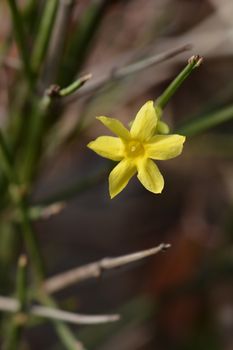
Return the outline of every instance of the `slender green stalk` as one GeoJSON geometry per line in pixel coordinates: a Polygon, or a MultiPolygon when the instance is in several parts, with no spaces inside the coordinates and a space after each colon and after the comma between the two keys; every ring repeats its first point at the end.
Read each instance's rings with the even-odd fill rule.
{"type": "Polygon", "coordinates": [[[41,139],[43,134],[45,123],[45,119],[46,113],[51,103],[50,97],[44,96],[40,102],[35,101],[34,104],[34,109],[33,107],[34,112],[30,121],[28,133],[26,143],[25,151],[24,162],[21,168],[22,170],[22,177],[25,183],[30,184],[31,181],[37,169],[36,165],[39,155],[41,144],[41,139]]]}
{"type": "Polygon", "coordinates": [[[24,69],[25,75],[29,84],[31,87],[33,78],[30,66],[30,62],[28,54],[28,52],[26,44],[26,39],[22,20],[22,16],[21,16],[17,6],[15,0],[8,0],[8,3],[11,13],[15,36],[15,37],[17,44],[21,57],[24,69]]]}
{"type": "Polygon", "coordinates": [[[25,6],[25,10],[24,12],[26,16],[28,12],[30,15],[37,2],[36,0],[27,0],[25,6]]]}
{"type": "Polygon", "coordinates": [[[26,201],[23,198],[19,200],[18,205],[19,209],[21,212],[21,226],[24,236],[25,241],[27,245],[29,253],[31,256],[32,263],[34,267],[36,273],[35,278],[37,284],[40,284],[43,278],[45,269],[40,250],[39,245],[37,241],[36,236],[32,228],[30,220],[28,213],[26,201]]]}
{"type": "Polygon", "coordinates": [[[92,0],[89,5],[75,29],[73,36],[70,41],[70,43],[66,53],[65,61],[61,70],[61,76],[59,80],[60,84],[69,84],[74,78],[79,71],[84,61],[93,38],[96,33],[105,13],[106,8],[109,3],[107,0],[92,0]]]}
{"type": "Polygon", "coordinates": [[[186,66],[180,73],[170,84],[162,94],[155,102],[155,105],[162,109],[164,109],[164,108],[170,99],[180,86],[189,76],[193,71],[195,68],[199,67],[203,60],[203,58],[198,55],[194,56],[192,56],[189,60],[187,65],[186,66]]]}
{"type": "Polygon", "coordinates": [[[21,255],[18,262],[17,284],[17,298],[19,301],[20,307],[19,312],[24,312],[26,311],[27,297],[27,268],[26,270],[27,264],[27,259],[25,255],[21,255]]]}
{"type": "Polygon", "coordinates": [[[9,272],[12,266],[15,262],[15,259],[17,255],[18,249],[20,242],[20,236],[16,234],[15,229],[15,224],[11,221],[6,221],[1,218],[0,225],[0,239],[1,237],[0,246],[0,267],[1,265],[0,274],[0,280],[1,292],[6,295],[12,291],[12,281],[9,272]]]}
{"type": "Polygon", "coordinates": [[[70,22],[72,15],[74,6],[76,2],[75,0],[63,0],[59,2],[56,17],[53,28],[53,31],[49,42],[49,46],[46,55],[46,59],[44,60],[42,76],[41,77],[42,87],[44,86],[46,87],[58,80],[57,77],[60,67],[63,56],[64,51],[70,27],[70,22]]]}
{"type": "Polygon", "coordinates": [[[36,237],[32,230],[30,220],[28,216],[26,201],[24,197],[24,193],[25,189],[21,186],[19,180],[15,171],[12,164],[11,156],[6,143],[3,136],[2,132],[0,130],[0,156],[2,161],[3,169],[9,181],[9,191],[12,199],[15,204],[18,208],[21,215],[21,226],[25,241],[27,245],[28,250],[31,256],[32,263],[34,267],[36,274],[37,282],[40,282],[43,276],[44,269],[41,256],[36,237]]]}
{"type": "Polygon", "coordinates": [[[199,134],[207,130],[220,124],[228,121],[233,118],[233,105],[231,105],[227,107],[200,117],[186,122],[182,125],[178,127],[176,131],[184,135],[191,136],[199,134]]]}
{"type": "Polygon", "coordinates": [[[34,17],[36,10],[36,6],[38,5],[38,1],[34,0],[26,0],[25,6],[24,9],[24,19],[27,21],[33,22],[32,21],[35,23],[35,17],[34,17]]]}
{"type": "Polygon", "coordinates": [[[47,48],[49,43],[49,39],[53,28],[53,25],[57,9],[58,4],[58,0],[50,0],[45,2],[45,8],[43,13],[42,16],[40,27],[38,31],[38,35],[35,43],[34,50],[32,56],[32,62],[33,72],[37,72],[45,56],[47,48]]]}
{"type": "MultiPolygon", "coordinates": [[[[28,209],[27,204],[22,193],[16,174],[11,164],[11,160],[9,152],[3,136],[1,131],[0,134],[0,154],[2,157],[5,171],[11,185],[11,190],[10,192],[13,200],[18,208],[21,215],[21,226],[24,236],[25,241],[27,245],[35,271],[37,284],[40,285],[44,275],[44,271],[43,262],[40,253],[39,248],[37,244],[35,235],[32,229],[28,213],[28,209]]],[[[63,323],[59,321],[54,321],[54,325],[57,332],[61,340],[68,350],[77,350],[79,344],[67,326],[63,323]]],[[[17,348],[7,348],[7,350],[13,350],[17,348]]],[[[44,295],[44,299],[48,305],[48,302],[45,296],[44,295]]],[[[50,299],[50,303],[53,303],[52,299],[50,299]]]]}
{"type": "Polygon", "coordinates": [[[56,85],[51,86],[48,90],[46,95],[39,102],[35,102],[35,111],[33,117],[31,121],[27,144],[24,166],[23,177],[26,183],[30,183],[34,175],[36,168],[36,163],[38,163],[39,152],[41,145],[41,140],[43,132],[45,125],[45,117],[54,98],[59,97],[65,97],[73,93],[83,86],[85,82],[91,78],[91,74],[89,74],[82,77],[63,89],[56,85]]]}
{"type": "Polygon", "coordinates": [[[27,303],[27,290],[26,275],[26,271],[27,259],[23,254],[19,259],[18,264],[17,281],[16,286],[16,290],[17,298],[19,302],[19,308],[13,318],[11,327],[9,331],[8,336],[4,345],[4,350],[18,350],[19,346],[23,329],[27,321],[27,316],[25,312],[27,303]]]}
{"type": "Polygon", "coordinates": [[[0,155],[1,163],[4,173],[5,171],[6,176],[9,180],[9,182],[17,183],[16,175],[12,168],[12,158],[7,145],[3,136],[2,132],[0,130],[0,155]]]}
{"type": "Polygon", "coordinates": [[[88,75],[83,76],[65,88],[64,88],[59,91],[59,95],[60,97],[64,97],[68,96],[72,94],[82,87],[92,76],[91,74],[86,74],[88,75]]]}

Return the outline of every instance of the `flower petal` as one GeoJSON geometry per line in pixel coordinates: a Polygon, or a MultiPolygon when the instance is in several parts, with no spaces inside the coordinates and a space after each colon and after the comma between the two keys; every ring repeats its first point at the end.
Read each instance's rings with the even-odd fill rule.
{"type": "Polygon", "coordinates": [[[176,157],[181,154],[185,137],[180,135],[156,135],[151,139],[149,143],[143,145],[149,158],[160,160],[165,160],[170,159],[176,157]]]}
{"type": "Polygon", "coordinates": [[[129,140],[130,139],[130,135],[129,130],[127,130],[125,126],[118,120],[113,118],[109,118],[104,116],[101,116],[96,118],[96,119],[100,120],[108,129],[114,133],[119,137],[125,140],[129,140]]]}
{"type": "Polygon", "coordinates": [[[163,189],[164,185],[164,179],[157,166],[152,160],[148,159],[142,159],[138,162],[137,166],[138,170],[138,174],[137,176],[140,181],[145,188],[150,191],[154,193],[161,193],[163,189]]]}
{"type": "Polygon", "coordinates": [[[89,143],[87,146],[88,147],[101,156],[112,160],[118,161],[122,159],[123,157],[123,152],[124,148],[122,140],[119,138],[108,136],[100,136],[95,140],[89,143]]]}
{"type": "Polygon", "coordinates": [[[136,167],[134,163],[126,159],[124,159],[112,170],[109,176],[109,190],[111,198],[113,198],[125,188],[131,178],[136,172],[136,167]]]}
{"type": "Polygon", "coordinates": [[[156,126],[158,118],[153,103],[153,101],[147,101],[141,108],[138,112],[134,121],[133,122],[132,126],[130,131],[132,138],[135,138],[143,142],[148,140],[153,136],[156,126]]]}

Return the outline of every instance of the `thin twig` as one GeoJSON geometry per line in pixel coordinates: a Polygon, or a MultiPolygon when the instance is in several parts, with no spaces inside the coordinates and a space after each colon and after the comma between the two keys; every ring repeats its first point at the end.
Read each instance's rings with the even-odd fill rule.
{"type": "Polygon", "coordinates": [[[22,332],[27,322],[27,316],[25,312],[26,308],[27,298],[26,275],[26,269],[27,261],[26,256],[22,255],[19,259],[18,264],[17,282],[16,289],[17,295],[15,315],[12,319],[12,323],[10,324],[10,328],[5,340],[4,347],[5,350],[16,350],[19,348],[21,339],[22,332]]]}
{"type": "MultiPolygon", "coordinates": [[[[120,320],[120,315],[116,314],[108,315],[89,315],[74,313],[57,309],[55,308],[47,307],[39,305],[34,305],[28,308],[28,313],[34,316],[51,319],[65,322],[75,324],[97,324],[113,322],[120,320]]],[[[19,307],[19,303],[17,299],[6,297],[0,296],[0,310],[13,313],[18,311],[19,307]]]]}
{"type": "Polygon", "coordinates": [[[57,85],[52,85],[45,93],[41,100],[37,103],[35,111],[31,120],[30,128],[30,132],[28,136],[28,146],[26,149],[24,167],[23,172],[24,180],[26,183],[31,181],[35,172],[38,161],[39,152],[41,144],[43,131],[45,120],[46,114],[48,111],[54,98],[66,96],[81,88],[91,77],[90,73],[86,75],[81,77],[69,85],[62,89],[57,85]]]}
{"type": "Polygon", "coordinates": [[[190,75],[195,69],[201,65],[203,61],[203,57],[202,57],[198,55],[193,55],[195,56],[190,57],[187,64],[183,70],[176,77],[165,90],[162,94],[155,102],[156,106],[162,109],[164,108],[170,99],[180,86],[190,75]]]}
{"type": "Polygon", "coordinates": [[[38,73],[38,69],[39,69],[45,55],[49,43],[49,39],[53,28],[53,25],[56,14],[58,4],[58,0],[52,0],[45,2],[45,7],[43,13],[41,17],[40,26],[38,30],[38,33],[34,47],[31,60],[34,73],[38,73]]]}
{"type": "Polygon", "coordinates": [[[54,25],[53,30],[49,44],[48,51],[46,55],[41,81],[42,82],[41,87],[42,89],[53,83],[56,79],[60,64],[65,43],[66,36],[69,26],[70,16],[72,13],[73,6],[74,4],[74,0],[60,0],[58,6],[56,18],[54,25]]]}
{"type": "Polygon", "coordinates": [[[188,120],[181,125],[176,130],[176,132],[180,133],[187,136],[191,136],[201,134],[201,133],[222,123],[229,121],[233,118],[233,105],[230,105],[218,110],[204,114],[198,117],[191,120],[188,120]]]}
{"type": "Polygon", "coordinates": [[[80,267],[73,269],[50,278],[44,283],[44,287],[45,291],[49,293],[53,293],[57,291],[67,287],[75,283],[78,283],[84,280],[91,278],[96,278],[100,276],[104,271],[120,267],[129,263],[140,260],[146,257],[156,254],[169,248],[170,244],[163,243],[153,248],[130,254],[114,258],[105,258],[99,261],[80,267]]]}
{"type": "Polygon", "coordinates": [[[72,83],[68,86],[64,88],[59,91],[59,96],[61,97],[65,97],[70,95],[74,93],[84,85],[88,80],[92,78],[92,74],[87,74],[83,76],[82,76],[74,82],[72,83]]]}
{"type": "Polygon", "coordinates": [[[3,169],[8,180],[10,185],[9,188],[9,193],[11,196],[12,200],[19,211],[21,216],[21,227],[23,236],[32,260],[33,265],[35,272],[36,277],[38,282],[42,279],[44,268],[42,259],[36,236],[32,230],[29,215],[28,217],[27,205],[25,197],[25,190],[20,183],[18,176],[13,166],[12,158],[7,144],[3,135],[2,131],[0,129],[0,155],[2,162],[3,169]]]}
{"type": "MultiPolygon", "coordinates": [[[[41,255],[36,236],[32,228],[28,212],[28,208],[26,200],[24,197],[24,192],[21,188],[17,173],[16,173],[11,160],[11,155],[8,148],[3,136],[3,135],[0,129],[0,155],[3,161],[2,164],[4,168],[5,173],[8,178],[9,182],[11,186],[10,193],[13,201],[21,214],[21,222],[20,222],[22,231],[34,268],[37,285],[42,281],[44,274],[44,264],[41,255]]],[[[58,320],[52,320],[55,328],[61,340],[68,350],[83,350],[81,343],[77,341],[75,337],[66,325],[62,321],[58,320]]]]}
{"type": "Polygon", "coordinates": [[[64,202],[59,202],[46,206],[39,206],[29,207],[29,215],[31,220],[45,219],[49,219],[52,216],[57,215],[66,207],[66,203],[64,202]]]}
{"type": "Polygon", "coordinates": [[[73,29],[72,34],[66,49],[66,53],[64,56],[64,62],[61,67],[59,74],[58,81],[62,84],[68,85],[79,72],[88,52],[89,47],[94,37],[97,32],[101,22],[108,7],[111,3],[111,1],[105,0],[95,0],[89,2],[79,21],[73,29]]]}
{"type": "Polygon", "coordinates": [[[17,283],[17,295],[19,303],[19,312],[25,312],[27,304],[27,259],[26,255],[21,255],[18,262],[18,266],[17,283]]]}
{"type": "Polygon", "coordinates": [[[78,97],[88,94],[91,94],[102,87],[106,84],[113,81],[123,78],[131,74],[136,73],[152,66],[158,64],[179,54],[186,51],[191,49],[191,45],[185,45],[181,46],[177,48],[172,49],[160,54],[156,54],[154,55],[138,61],[134,63],[129,64],[122,67],[116,67],[112,70],[104,75],[103,75],[98,79],[94,80],[80,91],[65,99],[64,103],[72,102],[74,100],[78,97]]]}
{"type": "MultiPolygon", "coordinates": [[[[66,207],[66,203],[64,201],[62,202],[56,202],[49,205],[40,205],[32,206],[27,208],[28,212],[28,215],[31,221],[42,220],[46,220],[50,218],[55,215],[57,215],[66,207]]],[[[0,217],[1,218],[3,218],[8,221],[12,221],[18,223],[22,222],[21,221],[21,214],[18,208],[14,210],[11,209],[13,208],[7,208],[0,217]]]]}

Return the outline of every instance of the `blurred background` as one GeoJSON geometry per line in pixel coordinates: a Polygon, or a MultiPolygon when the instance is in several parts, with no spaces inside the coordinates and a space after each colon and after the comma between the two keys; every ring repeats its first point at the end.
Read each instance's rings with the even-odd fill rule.
{"type": "MultiPolygon", "coordinates": [[[[233,350],[233,222],[232,218],[233,182],[233,85],[232,81],[233,69],[233,2],[229,0],[104,0],[68,1],[59,0],[57,4],[49,42],[37,69],[38,74],[34,90],[38,97],[52,84],[68,85],[78,77],[91,73],[92,77],[76,94],[54,104],[46,115],[46,125],[41,135],[40,154],[36,159],[34,175],[30,178],[31,188],[30,201],[32,205],[49,204],[59,201],[65,202],[65,208],[56,215],[33,222],[46,265],[48,277],[105,257],[122,255],[153,247],[162,242],[171,243],[172,247],[167,251],[125,267],[103,273],[101,277],[70,286],[53,294],[61,308],[75,312],[98,314],[119,313],[123,316],[119,322],[105,325],[72,326],[73,331],[88,350],[173,350],[194,349],[233,350]],[[161,195],[154,195],[145,190],[135,177],[119,196],[110,201],[108,191],[108,173],[114,165],[87,149],[86,144],[97,136],[106,134],[106,130],[94,117],[100,115],[117,118],[127,124],[133,119],[137,111],[145,101],[157,98],[187,63],[188,58],[194,54],[204,56],[204,63],[182,84],[165,109],[163,119],[175,130],[188,136],[181,157],[158,164],[165,178],[165,187],[161,195]],[[114,70],[124,66],[187,44],[193,47],[159,63],[119,79],[114,79],[114,70]],[[207,119],[217,121],[196,129],[195,121],[207,119]],[[104,77],[105,83],[95,86],[104,77]]],[[[15,161],[19,174],[29,148],[31,104],[25,87],[20,56],[13,34],[12,23],[7,1],[0,1],[0,125],[9,133],[15,161]],[[19,118],[24,120],[15,139],[13,135],[19,118]]],[[[24,250],[22,241],[8,223],[7,215],[1,215],[0,240],[10,235],[14,247],[1,243],[1,295],[13,294],[16,261],[20,252],[24,250]]],[[[34,323],[24,331],[22,349],[64,349],[49,322],[34,323]]],[[[48,1],[17,1],[23,15],[27,40],[27,53],[31,54],[48,1]]],[[[32,55],[32,65],[37,59],[32,55]]]]}

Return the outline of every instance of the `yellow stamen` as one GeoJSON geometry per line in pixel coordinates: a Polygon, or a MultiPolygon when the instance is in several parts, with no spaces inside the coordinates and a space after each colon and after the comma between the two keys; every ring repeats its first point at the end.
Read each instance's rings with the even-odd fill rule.
{"type": "Polygon", "coordinates": [[[125,147],[126,155],[127,157],[131,158],[141,156],[144,154],[144,148],[141,142],[140,142],[136,140],[131,140],[133,141],[128,142],[125,147]]]}

